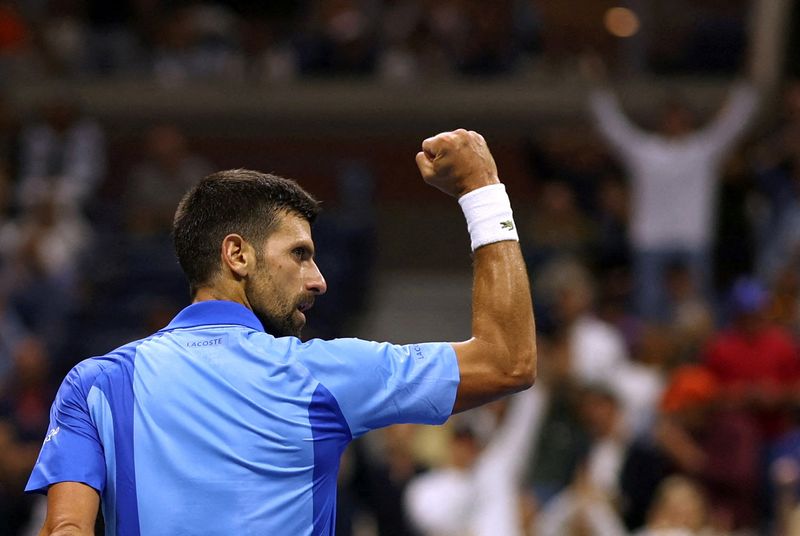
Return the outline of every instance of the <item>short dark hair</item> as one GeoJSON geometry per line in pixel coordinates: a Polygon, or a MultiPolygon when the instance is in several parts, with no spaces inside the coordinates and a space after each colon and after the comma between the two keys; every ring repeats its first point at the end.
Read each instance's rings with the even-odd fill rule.
{"type": "Polygon", "coordinates": [[[220,269],[219,250],[221,242],[227,234],[236,233],[252,244],[260,244],[268,237],[282,213],[294,213],[313,223],[319,211],[319,202],[294,181],[274,175],[243,169],[236,169],[217,172],[205,177],[185,194],[177,208],[173,225],[173,242],[179,262],[189,282],[191,295],[194,295],[199,287],[209,282],[220,269]]]}

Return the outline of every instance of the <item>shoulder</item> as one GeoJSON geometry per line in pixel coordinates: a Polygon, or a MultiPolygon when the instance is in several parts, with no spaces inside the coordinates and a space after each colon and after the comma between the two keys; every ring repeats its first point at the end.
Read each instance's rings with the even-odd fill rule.
{"type": "Polygon", "coordinates": [[[103,355],[88,358],[80,362],[71,369],[65,378],[63,385],[68,386],[74,392],[87,396],[90,389],[104,376],[117,370],[128,369],[132,366],[137,348],[142,344],[156,337],[155,335],[144,339],[134,341],[119,347],[103,355]]]}
{"type": "Polygon", "coordinates": [[[345,358],[356,353],[384,353],[390,350],[403,347],[385,342],[378,342],[355,338],[319,339],[312,339],[304,342],[294,337],[284,337],[282,338],[274,339],[277,343],[286,345],[288,350],[300,356],[326,354],[336,357],[341,357],[345,358]]]}
{"type": "Polygon", "coordinates": [[[386,343],[380,343],[354,338],[326,339],[312,339],[305,341],[293,336],[277,337],[261,331],[245,331],[240,336],[239,341],[242,351],[249,352],[267,357],[272,361],[295,361],[309,366],[309,363],[316,363],[339,367],[344,367],[356,361],[361,357],[368,355],[374,356],[388,351],[396,346],[386,343]]]}

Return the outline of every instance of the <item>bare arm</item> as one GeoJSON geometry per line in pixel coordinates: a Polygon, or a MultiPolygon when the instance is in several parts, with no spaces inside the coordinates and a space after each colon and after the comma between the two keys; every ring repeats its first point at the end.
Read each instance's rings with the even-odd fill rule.
{"type": "Polygon", "coordinates": [[[600,57],[594,54],[589,54],[582,58],[580,64],[580,70],[583,76],[589,83],[591,88],[588,101],[589,110],[599,132],[621,157],[626,157],[635,152],[642,142],[647,138],[648,134],[637,127],[629,120],[622,108],[617,95],[612,89],[606,65],[600,57]]]}
{"type": "Polygon", "coordinates": [[[98,492],[90,486],[76,482],[63,482],[52,485],[48,491],[47,514],[44,526],[38,536],[93,536],[100,501],[98,492]]]}
{"type": "Polygon", "coordinates": [[[598,130],[619,155],[623,157],[636,153],[638,149],[649,135],[636,127],[627,117],[622,109],[617,95],[610,88],[594,88],[589,95],[589,108],[598,130]]]}
{"type": "MultiPolygon", "coordinates": [[[[500,241],[477,248],[474,254],[472,316],[472,338],[467,341],[453,344],[459,364],[460,381],[453,413],[472,408],[504,395],[526,389],[532,385],[536,374],[536,349],[533,313],[528,277],[518,241],[500,241]]],[[[423,150],[417,156],[417,163],[425,182],[456,198],[484,186],[499,183],[496,166],[483,137],[473,131],[457,130],[438,135],[423,142],[423,150]]]]}

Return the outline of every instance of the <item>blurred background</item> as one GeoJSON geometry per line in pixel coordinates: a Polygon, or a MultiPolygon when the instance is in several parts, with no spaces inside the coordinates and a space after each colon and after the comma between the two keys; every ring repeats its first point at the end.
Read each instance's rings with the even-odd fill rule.
{"type": "Polygon", "coordinates": [[[358,439],[345,454],[341,471],[337,535],[430,535],[800,534],[800,180],[800,12],[790,0],[351,0],[162,2],[155,0],[0,0],[0,535],[36,534],[43,515],[42,500],[21,494],[47,428],[49,407],[63,375],[76,363],[161,328],[188,302],[188,290],[173,254],[169,233],[175,205],[189,185],[213,170],[244,166],[294,178],[325,202],[314,236],[329,292],[309,314],[308,337],[356,336],[399,343],[467,338],[470,325],[469,239],[457,204],[421,183],[413,158],[424,137],[463,126],[484,133],[511,197],[534,292],[539,348],[539,378],[534,390],[453,419],[444,427],[395,426],[358,439]]]}

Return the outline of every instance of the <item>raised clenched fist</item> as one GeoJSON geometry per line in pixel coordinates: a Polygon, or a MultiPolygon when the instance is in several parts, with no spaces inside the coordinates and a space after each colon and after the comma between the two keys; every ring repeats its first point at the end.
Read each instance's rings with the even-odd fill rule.
{"type": "Polygon", "coordinates": [[[422,150],[416,156],[416,161],[425,182],[454,197],[458,197],[478,188],[499,182],[496,165],[483,136],[473,131],[460,129],[442,133],[423,141],[422,150]]]}

